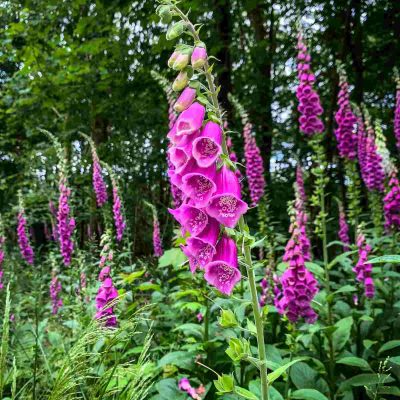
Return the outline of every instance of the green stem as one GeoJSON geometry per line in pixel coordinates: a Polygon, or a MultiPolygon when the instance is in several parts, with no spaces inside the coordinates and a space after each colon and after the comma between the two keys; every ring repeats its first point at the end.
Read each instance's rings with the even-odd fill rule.
{"type": "MultiPolygon", "coordinates": [[[[243,253],[246,264],[252,301],[252,305],[257,333],[258,356],[260,361],[261,389],[261,400],[268,400],[268,385],[267,374],[266,357],[264,337],[264,328],[263,323],[259,309],[257,291],[254,271],[252,263],[250,246],[246,243],[243,247],[243,253]]],[[[204,66],[204,74],[209,88],[211,101],[218,119],[219,119],[222,127],[222,115],[218,100],[218,93],[215,85],[213,76],[210,71],[210,67],[207,60],[204,66]]],[[[178,8],[174,5],[174,9],[181,18],[185,22],[196,43],[201,41],[195,28],[186,15],[178,8]]],[[[242,215],[239,221],[239,228],[242,234],[246,231],[246,224],[242,215]]],[[[222,148],[224,155],[229,156],[225,138],[223,134],[222,144],[222,148]]]]}

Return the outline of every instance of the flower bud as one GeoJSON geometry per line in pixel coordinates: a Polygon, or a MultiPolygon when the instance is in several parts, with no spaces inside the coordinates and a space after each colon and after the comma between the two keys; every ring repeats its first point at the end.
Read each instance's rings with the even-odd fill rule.
{"type": "Polygon", "coordinates": [[[203,67],[204,66],[207,59],[207,53],[205,48],[203,47],[195,47],[192,54],[191,59],[191,63],[193,67],[194,68],[198,69],[203,67]]]}
{"type": "Polygon", "coordinates": [[[218,321],[221,326],[221,327],[226,328],[237,327],[239,324],[234,313],[230,310],[229,309],[227,310],[221,310],[221,315],[218,321]]]}
{"type": "Polygon", "coordinates": [[[184,21],[179,21],[169,27],[166,34],[166,39],[168,40],[172,40],[177,38],[183,33],[185,29],[185,25],[184,21]]]}
{"type": "Polygon", "coordinates": [[[172,68],[175,70],[179,70],[179,71],[183,69],[188,65],[189,61],[189,54],[178,53],[178,54],[173,64],[172,68]]]}
{"type": "Polygon", "coordinates": [[[174,63],[179,55],[179,52],[175,51],[174,51],[170,57],[168,61],[168,67],[172,68],[174,63]]]}
{"type": "Polygon", "coordinates": [[[170,7],[166,5],[162,6],[158,9],[158,14],[160,17],[162,22],[166,24],[170,23],[172,19],[172,15],[170,7]]]}
{"type": "Polygon", "coordinates": [[[186,71],[181,71],[178,75],[173,83],[172,87],[173,91],[180,91],[184,89],[187,85],[189,81],[188,74],[186,71]]]}
{"type": "Polygon", "coordinates": [[[196,96],[196,90],[192,88],[188,87],[187,86],[181,94],[174,106],[174,110],[177,112],[181,112],[187,109],[193,102],[196,96]]]}

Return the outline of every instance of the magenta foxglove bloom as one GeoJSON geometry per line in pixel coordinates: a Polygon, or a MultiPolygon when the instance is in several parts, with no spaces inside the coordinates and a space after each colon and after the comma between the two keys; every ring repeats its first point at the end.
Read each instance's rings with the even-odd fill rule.
{"type": "Polygon", "coordinates": [[[339,155],[344,158],[351,160],[355,159],[357,152],[357,135],[355,131],[357,120],[357,118],[354,114],[351,107],[349,98],[348,85],[345,76],[340,76],[340,88],[338,96],[338,104],[339,108],[335,115],[337,126],[335,133],[338,144],[339,155]]]}
{"type": "Polygon", "coordinates": [[[296,170],[296,185],[298,192],[298,194],[300,198],[303,205],[306,203],[307,199],[304,182],[303,170],[300,164],[298,164],[296,170]]]}
{"type": "Polygon", "coordinates": [[[116,231],[116,235],[117,241],[121,241],[123,236],[123,235],[126,225],[123,218],[121,208],[121,200],[119,196],[118,189],[118,188],[114,182],[113,185],[113,210],[114,222],[116,231]]]}
{"type": "Polygon", "coordinates": [[[201,323],[203,319],[203,314],[202,313],[198,313],[196,316],[199,323],[201,323]]]}
{"type": "MultiPolygon", "coordinates": [[[[228,150],[229,154],[229,158],[235,165],[238,161],[238,159],[236,154],[233,149],[233,146],[232,141],[230,136],[227,136],[226,139],[226,143],[228,150]]],[[[241,172],[238,167],[235,171],[235,174],[238,178],[239,182],[241,181],[243,177],[241,172]]],[[[227,124],[225,124],[225,129],[227,129],[227,124]]]]}
{"type": "Polygon", "coordinates": [[[389,190],[384,199],[385,228],[388,232],[392,230],[399,230],[400,226],[400,186],[399,181],[397,177],[397,170],[392,170],[390,174],[389,183],[389,190]]]}
{"type": "Polygon", "coordinates": [[[360,231],[357,238],[357,243],[359,259],[356,265],[353,269],[356,275],[356,280],[364,285],[365,296],[368,298],[372,298],[374,295],[374,283],[371,275],[372,273],[372,264],[367,262],[369,255],[372,249],[367,243],[365,237],[360,231]]]}
{"type": "Polygon", "coordinates": [[[184,204],[175,210],[169,209],[169,211],[175,218],[185,231],[189,232],[193,236],[197,236],[204,230],[208,223],[208,215],[201,209],[190,205],[184,204]]]}
{"type": "Polygon", "coordinates": [[[263,161],[261,155],[259,147],[258,147],[254,136],[252,136],[252,126],[248,121],[244,127],[243,131],[244,143],[245,141],[244,150],[246,165],[246,174],[248,182],[251,201],[251,206],[256,206],[264,194],[265,185],[263,161]]]}
{"type": "Polygon", "coordinates": [[[311,71],[310,63],[311,61],[311,57],[303,40],[301,33],[298,33],[298,59],[298,73],[299,85],[297,89],[296,95],[299,102],[298,110],[301,115],[299,119],[300,126],[300,130],[307,135],[310,136],[324,131],[324,125],[320,117],[323,111],[318,93],[312,88],[315,81],[315,76],[311,71]]]}
{"type": "Polygon", "coordinates": [[[186,110],[181,113],[177,119],[175,126],[175,131],[173,140],[175,143],[179,143],[179,140],[183,138],[184,136],[191,135],[200,129],[202,126],[205,114],[205,107],[200,104],[195,102],[186,110]]]}
{"type": "Polygon", "coordinates": [[[195,388],[192,387],[188,379],[188,378],[185,377],[179,380],[178,386],[179,390],[187,392],[187,393],[192,399],[197,400],[201,400],[201,398],[198,394],[195,388]]]}
{"type": "Polygon", "coordinates": [[[72,240],[72,236],[75,226],[75,222],[74,218],[70,218],[70,208],[68,203],[71,192],[69,188],[66,185],[67,183],[65,179],[60,180],[59,188],[60,192],[58,210],[57,216],[58,224],[57,224],[60,247],[62,257],[66,266],[70,264],[73,250],[74,244],[72,240]]]}
{"type": "Polygon", "coordinates": [[[53,275],[52,281],[51,279],[49,294],[50,292],[50,297],[52,304],[52,314],[55,315],[57,314],[59,309],[63,306],[63,303],[61,298],[59,295],[61,291],[61,284],[57,277],[53,275]]]}
{"type": "Polygon", "coordinates": [[[349,228],[346,220],[346,216],[344,210],[342,206],[340,206],[339,209],[339,230],[338,232],[339,240],[346,245],[343,246],[343,251],[346,252],[350,250],[349,228]]]}
{"type": "Polygon", "coordinates": [[[230,228],[234,228],[240,218],[247,211],[248,206],[245,202],[241,200],[241,189],[239,181],[234,172],[229,169],[225,164],[217,173],[215,181],[216,181],[216,193],[211,199],[209,204],[206,209],[208,214],[222,224],[230,228]]]}
{"type": "Polygon", "coordinates": [[[207,282],[214,286],[222,293],[229,295],[231,294],[236,283],[240,281],[241,277],[241,274],[238,268],[237,246],[234,240],[224,235],[219,241],[216,247],[216,253],[212,261],[205,266],[205,274],[204,276],[207,282]]]}
{"type": "Polygon", "coordinates": [[[93,153],[93,187],[95,192],[97,205],[98,207],[102,207],[107,201],[107,188],[105,182],[103,178],[102,170],[97,154],[93,153]]]}
{"type": "Polygon", "coordinates": [[[191,106],[195,99],[196,95],[196,90],[192,88],[188,87],[187,86],[182,92],[178,99],[174,105],[174,110],[177,112],[181,112],[185,110],[191,106]]]}
{"type": "Polygon", "coordinates": [[[163,252],[161,240],[160,229],[159,222],[156,216],[153,219],[153,242],[154,256],[157,257],[161,257],[163,254],[163,252]]]}
{"type": "Polygon", "coordinates": [[[193,147],[192,151],[194,159],[195,159],[199,167],[206,168],[214,165],[216,161],[222,152],[221,144],[222,142],[222,130],[220,126],[214,122],[210,121],[205,126],[201,132],[201,135],[193,141],[193,147]]]}
{"type": "Polygon", "coordinates": [[[97,312],[95,316],[96,319],[101,319],[106,327],[117,327],[117,319],[114,313],[114,305],[110,304],[118,297],[118,293],[113,284],[111,277],[106,277],[102,282],[97,294],[96,299],[96,306],[97,312]]]}
{"type": "Polygon", "coordinates": [[[207,58],[207,53],[205,48],[203,47],[195,47],[192,53],[191,58],[191,63],[193,67],[193,68],[197,69],[201,68],[205,65],[207,58]]]}
{"type": "Polygon", "coordinates": [[[18,223],[17,230],[18,242],[21,254],[25,261],[29,264],[33,265],[34,261],[34,253],[29,241],[27,234],[25,214],[24,215],[24,210],[21,210],[18,215],[18,223]]]}
{"type": "Polygon", "coordinates": [[[400,82],[398,82],[397,86],[396,97],[396,101],[394,119],[394,133],[396,140],[396,145],[399,150],[400,150],[400,82]]]}

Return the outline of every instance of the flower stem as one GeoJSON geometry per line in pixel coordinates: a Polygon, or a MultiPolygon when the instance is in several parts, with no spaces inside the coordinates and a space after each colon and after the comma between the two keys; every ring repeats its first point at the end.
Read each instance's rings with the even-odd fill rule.
{"type": "MultiPolygon", "coordinates": [[[[264,327],[259,308],[258,301],[257,290],[255,280],[255,276],[252,262],[250,245],[245,243],[243,247],[243,254],[246,264],[249,283],[252,301],[252,305],[257,335],[258,355],[260,362],[261,388],[261,400],[268,400],[268,387],[267,372],[266,357],[264,337],[264,327]]],[[[221,124],[222,130],[222,114],[218,99],[218,92],[214,82],[214,78],[211,72],[207,59],[204,68],[204,74],[208,85],[209,93],[215,113],[221,124]]],[[[196,42],[200,42],[200,38],[194,26],[188,18],[178,7],[174,6],[174,10],[186,24],[193,37],[196,42]]],[[[239,228],[242,234],[246,231],[246,224],[242,215],[239,221],[239,228]]],[[[223,154],[229,156],[225,138],[223,134],[222,145],[223,154]]]]}

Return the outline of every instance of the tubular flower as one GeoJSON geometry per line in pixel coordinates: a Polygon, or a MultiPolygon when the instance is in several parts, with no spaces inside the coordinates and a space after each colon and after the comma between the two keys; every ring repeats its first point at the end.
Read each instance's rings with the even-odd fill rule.
{"type": "Polygon", "coordinates": [[[296,170],[296,185],[298,193],[298,194],[303,205],[305,206],[307,199],[304,182],[303,170],[300,164],[298,164],[296,170]]]}
{"type": "Polygon", "coordinates": [[[117,241],[121,241],[123,236],[123,235],[126,225],[123,218],[121,210],[121,200],[119,196],[118,189],[118,188],[115,181],[113,183],[113,210],[114,222],[116,231],[116,235],[117,241]]]}
{"type": "Polygon", "coordinates": [[[393,169],[390,174],[389,181],[389,190],[385,196],[384,201],[385,229],[388,231],[395,230],[399,230],[400,226],[400,186],[399,181],[397,177],[397,173],[396,169],[393,169]]]}
{"type": "Polygon", "coordinates": [[[307,323],[313,323],[317,320],[317,315],[311,306],[311,302],[318,291],[318,286],[313,274],[305,267],[305,262],[310,260],[310,243],[307,236],[305,226],[305,214],[299,210],[299,205],[297,200],[294,207],[295,217],[290,229],[292,234],[290,239],[286,246],[283,261],[288,262],[288,267],[280,278],[275,277],[276,284],[274,289],[275,295],[274,303],[279,313],[286,315],[291,322],[296,322],[299,318],[303,317],[307,323]]]}
{"type": "Polygon", "coordinates": [[[364,290],[366,298],[372,298],[374,295],[374,283],[371,275],[372,271],[372,264],[366,262],[372,249],[367,243],[365,237],[363,233],[359,231],[357,238],[357,243],[359,259],[356,265],[353,269],[356,275],[356,280],[364,285],[364,290]]]}
{"type": "Polygon", "coordinates": [[[23,209],[21,209],[18,215],[18,223],[17,230],[18,242],[21,254],[27,263],[33,265],[34,261],[34,253],[27,236],[25,214],[23,209]]]}
{"type": "Polygon", "coordinates": [[[396,145],[399,150],[400,150],[400,80],[398,80],[397,84],[396,97],[396,101],[394,119],[394,133],[396,140],[396,145]]]}
{"type": "Polygon", "coordinates": [[[182,235],[186,238],[186,245],[182,246],[182,250],[189,260],[190,268],[193,274],[197,269],[203,269],[205,273],[205,279],[223,293],[230,295],[234,287],[241,277],[238,265],[236,243],[225,235],[219,239],[221,229],[220,224],[233,228],[237,223],[240,217],[248,209],[247,204],[241,200],[240,186],[237,176],[225,164],[217,171],[217,165],[221,160],[223,134],[220,126],[211,120],[204,125],[205,107],[195,101],[180,114],[167,136],[171,142],[168,151],[170,163],[168,174],[173,185],[177,186],[183,193],[183,200],[180,206],[169,211],[181,226],[182,235]]]}
{"type": "Polygon", "coordinates": [[[355,132],[355,129],[357,118],[352,111],[349,98],[348,85],[345,75],[341,75],[339,84],[340,88],[338,96],[338,110],[335,115],[337,126],[335,133],[338,144],[339,155],[344,158],[351,160],[355,159],[357,152],[357,136],[355,132]]]}
{"type": "Polygon", "coordinates": [[[246,174],[248,182],[251,201],[251,206],[256,206],[264,194],[265,185],[263,161],[254,136],[252,136],[252,126],[248,121],[244,127],[243,131],[244,143],[245,141],[244,149],[246,164],[246,174]]]}
{"type": "Polygon", "coordinates": [[[344,242],[343,251],[346,252],[350,250],[349,244],[350,246],[349,229],[346,219],[346,216],[342,205],[340,203],[339,208],[339,229],[338,233],[339,239],[343,244],[344,242]]]}
{"type": "Polygon", "coordinates": [[[160,257],[163,255],[163,251],[162,246],[160,234],[160,227],[158,219],[156,215],[153,218],[153,243],[154,253],[155,257],[160,257]]]}
{"type": "Polygon", "coordinates": [[[179,380],[178,386],[179,390],[187,392],[187,393],[192,399],[197,400],[201,400],[201,398],[199,395],[199,389],[196,389],[192,387],[188,379],[188,378],[185,377],[179,380]]]}
{"type": "Polygon", "coordinates": [[[3,265],[5,254],[4,250],[3,249],[3,245],[5,241],[5,238],[2,236],[0,236],[0,291],[4,287],[2,279],[3,277],[3,265]]]}
{"type": "Polygon", "coordinates": [[[299,85],[297,89],[296,95],[299,102],[298,110],[301,115],[299,119],[300,126],[300,130],[308,136],[311,136],[318,133],[322,133],[324,129],[324,125],[319,116],[323,113],[323,109],[321,105],[319,96],[313,88],[313,84],[315,81],[315,76],[311,71],[310,63],[311,61],[311,57],[303,40],[301,32],[298,35],[298,58],[297,56],[298,64],[298,73],[299,85]]]}
{"type": "Polygon", "coordinates": [[[102,169],[97,155],[93,150],[93,186],[96,196],[96,200],[98,207],[102,207],[107,201],[107,189],[102,173],[102,169]]]}
{"type": "Polygon", "coordinates": [[[52,314],[55,315],[59,312],[58,311],[63,305],[62,299],[59,296],[59,295],[61,291],[61,284],[57,277],[58,276],[53,275],[53,277],[50,283],[50,290],[49,290],[51,302],[52,302],[52,314]]]}
{"type": "Polygon", "coordinates": [[[57,216],[58,224],[57,224],[60,247],[61,252],[65,265],[69,265],[71,263],[71,259],[74,246],[73,242],[71,238],[75,227],[75,222],[74,218],[70,218],[70,208],[68,202],[71,193],[70,189],[66,185],[67,183],[65,178],[62,178],[59,185],[59,190],[60,192],[58,209],[57,216]]]}

